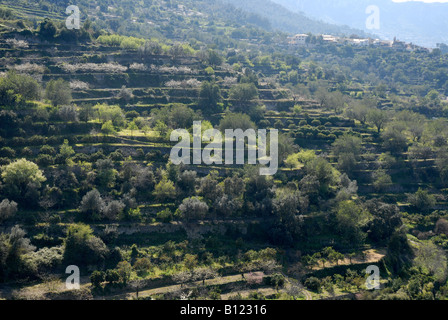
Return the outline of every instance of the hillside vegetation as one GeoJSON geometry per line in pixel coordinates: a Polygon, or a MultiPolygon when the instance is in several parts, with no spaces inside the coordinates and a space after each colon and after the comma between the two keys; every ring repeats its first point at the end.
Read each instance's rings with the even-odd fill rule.
{"type": "Polygon", "coordinates": [[[285,33],[266,26],[266,20],[218,1],[119,1],[79,2],[81,12],[90,12],[79,30],[67,30],[63,22],[65,9],[63,1],[5,2],[1,10],[0,77],[0,297],[7,299],[119,299],[137,298],[144,299],[343,299],[447,299],[448,208],[446,191],[448,180],[448,125],[447,120],[448,56],[437,49],[430,52],[422,48],[411,52],[394,47],[357,47],[339,44],[325,44],[319,36],[311,34],[309,47],[290,47],[285,33]],[[279,129],[279,171],[273,176],[261,176],[257,165],[175,165],[168,160],[175,142],[169,141],[172,130],[185,129],[192,134],[194,121],[202,121],[202,129],[279,129]],[[372,264],[380,267],[382,291],[367,291],[365,269],[372,264]],[[77,265],[81,271],[81,290],[67,291],[64,286],[68,265],[77,265]]]}

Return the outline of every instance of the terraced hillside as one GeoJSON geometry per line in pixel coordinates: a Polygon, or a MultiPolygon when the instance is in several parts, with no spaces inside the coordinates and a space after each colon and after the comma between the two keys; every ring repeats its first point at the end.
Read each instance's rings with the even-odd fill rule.
{"type": "MultiPolygon", "coordinates": [[[[186,19],[177,18],[185,9],[159,0],[160,17],[179,19],[179,35],[141,38],[121,35],[96,20],[67,36],[65,27],[46,18],[34,28],[20,27],[12,17],[6,19],[0,40],[0,163],[2,167],[0,195],[0,297],[7,299],[230,299],[300,299],[391,298],[403,295],[413,299],[444,297],[447,238],[447,148],[448,134],[446,92],[448,81],[442,72],[448,65],[448,56],[436,51],[401,51],[394,47],[357,47],[319,42],[319,37],[311,35],[310,47],[289,48],[286,35],[241,25],[222,16],[214,25],[203,16],[196,25],[219,38],[178,41],[186,19]],[[226,129],[277,129],[279,169],[274,176],[259,175],[260,165],[174,165],[169,156],[176,142],[169,141],[172,130],[184,129],[193,134],[193,121],[202,121],[202,131],[213,128],[224,134],[226,129]],[[366,267],[373,265],[380,267],[382,292],[372,293],[366,289],[366,267]],[[65,268],[70,265],[81,268],[81,290],[64,290],[65,268]]],[[[98,9],[120,18],[117,6],[98,9]]]]}

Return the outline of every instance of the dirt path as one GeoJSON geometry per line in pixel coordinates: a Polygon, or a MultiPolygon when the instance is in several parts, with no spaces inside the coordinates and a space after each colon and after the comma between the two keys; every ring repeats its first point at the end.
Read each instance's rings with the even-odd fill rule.
{"type": "MultiPolygon", "coordinates": [[[[0,287],[0,299],[10,299],[14,292],[20,292],[20,296],[29,299],[39,299],[46,293],[50,291],[57,292],[65,291],[65,283],[59,279],[54,280],[25,287],[15,286],[4,286],[0,287]]],[[[183,288],[207,286],[220,285],[233,283],[237,283],[243,280],[241,274],[206,280],[204,284],[200,281],[193,282],[185,286],[175,285],[148,289],[139,292],[139,297],[143,298],[146,297],[178,291],[183,288]]],[[[338,263],[340,265],[347,265],[365,263],[375,263],[382,259],[386,254],[385,249],[372,249],[364,251],[364,257],[358,256],[352,258],[351,264],[348,257],[338,263]]],[[[227,299],[238,294],[245,296],[254,291],[258,291],[266,295],[271,295],[277,292],[272,288],[260,288],[252,290],[244,288],[240,288],[240,290],[236,289],[232,292],[221,295],[223,300],[227,299]]],[[[115,294],[96,297],[96,299],[101,300],[110,299],[114,300],[123,299],[132,299],[136,297],[136,290],[129,290],[120,294],[115,294]]],[[[307,300],[314,300],[312,295],[305,287],[300,286],[301,291],[307,300]]],[[[84,288],[90,286],[90,282],[89,277],[82,277],[81,284],[84,288]]],[[[262,278],[265,275],[261,272],[258,272],[258,277],[262,278]]],[[[251,277],[249,273],[244,274],[246,280],[251,277]]],[[[321,270],[322,266],[316,267],[312,270],[321,270]]],[[[327,261],[326,268],[331,267],[336,265],[330,265],[327,261]]]]}
{"type": "Polygon", "coordinates": [[[350,259],[345,256],[344,260],[340,260],[338,264],[335,263],[331,264],[327,261],[324,268],[322,265],[313,267],[312,270],[316,271],[337,266],[337,265],[342,266],[371,263],[376,263],[386,256],[387,250],[385,249],[372,249],[364,251],[364,258],[360,254],[350,259]]]}
{"type": "Polygon", "coordinates": [[[309,301],[313,300],[311,293],[308,291],[303,287],[302,289],[302,293],[304,294],[307,301],[309,301]]]}
{"type": "MultiPolygon", "coordinates": [[[[204,285],[202,281],[196,281],[184,286],[176,285],[161,287],[140,291],[139,292],[139,298],[144,298],[155,295],[168,293],[178,291],[182,289],[197,286],[202,286],[204,285]]],[[[209,286],[226,284],[233,283],[243,280],[242,275],[238,274],[239,275],[234,275],[223,277],[207,280],[205,280],[205,287],[209,286]]],[[[116,295],[112,295],[97,297],[98,300],[109,299],[115,300],[122,299],[129,299],[136,298],[136,292],[135,291],[116,295]]],[[[244,274],[246,280],[250,277],[249,273],[244,274]]],[[[264,273],[260,272],[259,276],[263,277],[264,273]]],[[[229,294],[233,295],[237,294],[237,292],[229,294]]]]}
{"type": "Polygon", "coordinates": [[[277,293],[276,289],[270,288],[258,288],[260,289],[244,290],[236,291],[228,293],[221,295],[221,299],[224,300],[228,300],[233,297],[234,297],[239,294],[244,298],[246,298],[253,292],[258,292],[264,295],[265,296],[273,295],[277,293]]]}

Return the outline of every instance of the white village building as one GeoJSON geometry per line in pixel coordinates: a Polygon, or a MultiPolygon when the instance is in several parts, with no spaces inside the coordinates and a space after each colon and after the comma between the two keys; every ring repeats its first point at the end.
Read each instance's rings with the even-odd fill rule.
{"type": "Polygon", "coordinates": [[[293,36],[290,41],[289,44],[292,45],[300,45],[298,46],[306,45],[306,42],[309,36],[306,34],[298,34],[294,36],[293,36]]]}

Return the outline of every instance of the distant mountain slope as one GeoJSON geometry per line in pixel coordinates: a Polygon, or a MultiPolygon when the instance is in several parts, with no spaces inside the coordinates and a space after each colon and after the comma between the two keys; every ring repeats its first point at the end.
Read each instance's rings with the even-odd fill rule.
{"type": "MultiPolygon", "coordinates": [[[[209,44],[219,49],[230,48],[247,48],[254,45],[260,50],[268,49],[274,42],[284,41],[288,33],[304,33],[344,35],[356,34],[364,36],[363,30],[357,30],[344,26],[338,26],[311,19],[302,14],[293,12],[269,0],[146,0],[142,1],[116,0],[77,0],[76,4],[80,10],[82,22],[89,18],[92,33],[97,37],[102,32],[117,33],[123,35],[145,38],[166,39],[177,42],[190,42],[196,49],[209,44]],[[249,38],[253,42],[246,42],[249,38]]],[[[67,16],[65,12],[69,0],[48,0],[39,2],[26,0],[0,0],[0,7],[10,10],[17,21],[23,22],[25,26],[37,25],[46,17],[56,20],[63,24],[67,16]]]]}
{"type": "Polygon", "coordinates": [[[365,24],[367,16],[366,9],[369,5],[375,5],[379,7],[380,13],[381,26],[380,30],[372,30],[370,31],[384,38],[392,39],[396,37],[407,42],[411,42],[430,47],[435,47],[437,43],[448,43],[448,3],[434,3],[412,2],[397,3],[390,0],[379,0],[375,1],[367,0],[272,0],[272,1],[285,7],[294,12],[302,12],[311,17],[323,20],[325,22],[345,25],[367,31],[365,24]]]}
{"type": "Polygon", "coordinates": [[[220,0],[229,3],[242,10],[256,14],[269,20],[273,28],[286,32],[293,33],[305,33],[309,32],[317,34],[326,33],[337,35],[348,35],[352,34],[365,35],[363,31],[345,26],[331,24],[309,18],[297,11],[293,12],[284,7],[274,2],[280,2],[282,1],[259,0],[220,0]]]}
{"type": "MultiPolygon", "coordinates": [[[[219,42],[219,46],[225,46],[232,42],[238,41],[238,36],[245,38],[250,29],[253,37],[257,36],[262,37],[264,33],[273,30],[269,20],[253,13],[241,9],[219,0],[147,0],[143,1],[101,0],[77,0],[76,4],[79,8],[82,22],[89,20],[94,31],[117,33],[137,37],[147,38],[168,39],[180,42],[189,41],[209,44],[219,42]]],[[[65,0],[48,0],[39,2],[24,0],[0,0],[0,10],[10,11],[12,17],[11,20],[22,21],[25,26],[37,25],[45,18],[50,18],[63,24],[67,16],[66,9],[70,1],[65,0]]]]}

